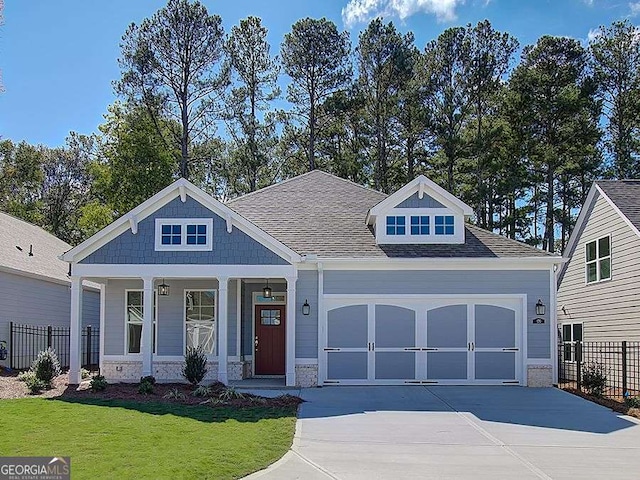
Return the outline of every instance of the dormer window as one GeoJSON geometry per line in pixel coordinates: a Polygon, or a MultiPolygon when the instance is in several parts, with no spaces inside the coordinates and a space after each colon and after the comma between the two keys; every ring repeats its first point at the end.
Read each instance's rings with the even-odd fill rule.
{"type": "Polygon", "coordinates": [[[435,235],[454,235],[454,215],[435,215],[435,235]]]}
{"type": "Polygon", "coordinates": [[[405,216],[386,216],[386,231],[387,235],[406,235],[406,223],[405,216]]]}
{"type": "Polygon", "coordinates": [[[155,251],[177,251],[190,250],[199,251],[212,250],[213,226],[213,220],[210,218],[199,218],[197,219],[156,219],[155,246],[155,251]]]}
{"type": "Polygon", "coordinates": [[[421,215],[419,216],[411,216],[411,227],[410,229],[411,235],[430,235],[430,217],[421,215]]]}

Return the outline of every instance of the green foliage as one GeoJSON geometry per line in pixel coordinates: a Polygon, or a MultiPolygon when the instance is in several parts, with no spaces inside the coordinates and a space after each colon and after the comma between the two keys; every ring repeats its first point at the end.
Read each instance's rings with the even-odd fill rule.
{"type": "Polygon", "coordinates": [[[31,381],[36,378],[35,373],[31,370],[26,370],[28,371],[20,372],[16,378],[20,381],[27,383],[31,381]]]}
{"type": "Polygon", "coordinates": [[[211,387],[200,385],[202,386],[199,386],[192,392],[193,396],[200,397],[208,397],[212,394],[212,390],[211,387]]]}
{"type": "Polygon", "coordinates": [[[60,363],[54,349],[48,348],[40,352],[32,364],[31,368],[36,378],[48,386],[50,386],[52,381],[58,376],[60,375],[61,371],[60,363]]]}
{"type": "Polygon", "coordinates": [[[41,391],[45,389],[50,388],[50,384],[34,376],[29,378],[25,382],[31,394],[33,395],[41,393],[41,391]]]}
{"type": "Polygon", "coordinates": [[[108,383],[103,375],[97,375],[93,377],[92,378],[90,382],[90,389],[94,392],[99,392],[104,391],[107,387],[108,383]]]}
{"type": "Polygon", "coordinates": [[[629,396],[625,397],[625,404],[630,408],[640,408],[640,396],[630,397],[632,396],[629,396]]]}
{"type": "Polygon", "coordinates": [[[86,368],[81,368],[81,378],[84,380],[89,378],[90,377],[90,373],[89,370],[85,369],[86,368]]]}
{"type": "Polygon", "coordinates": [[[163,395],[163,398],[168,399],[180,400],[184,400],[187,396],[181,391],[177,388],[173,388],[163,395]]]}
{"type": "Polygon", "coordinates": [[[223,401],[228,401],[238,399],[245,399],[246,395],[243,393],[238,391],[232,387],[227,387],[219,394],[218,398],[223,401]]]}
{"type": "Polygon", "coordinates": [[[582,384],[587,393],[599,397],[603,395],[607,384],[607,370],[604,364],[597,362],[591,362],[582,366],[582,384]]]}
{"type": "Polygon", "coordinates": [[[138,387],[138,393],[146,395],[153,394],[154,392],[154,387],[155,381],[153,382],[145,379],[149,377],[143,377],[138,387]]]}
{"type": "Polygon", "coordinates": [[[205,354],[201,347],[193,348],[194,347],[189,347],[185,356],[182,372],[183,377],[190,383],[196,387],[204,378],[208,370],[206,365],[207,359],[205,354]]]}

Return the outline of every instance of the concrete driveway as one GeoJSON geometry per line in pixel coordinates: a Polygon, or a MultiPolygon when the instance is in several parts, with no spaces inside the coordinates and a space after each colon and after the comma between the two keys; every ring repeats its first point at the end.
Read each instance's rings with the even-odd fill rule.
{"type": "Polygon", "coordinates": [[[446,387],[400,386],[396,387],[329,387],[301,390],[301,396],[307,401],[301,407],[293,447],[283,458],[264,471],[256,473],[247,478],[266,480],[314,479],[517,479],[640,479],[640,422],[556,389],[539,389],[515,387],[446,387]]]}

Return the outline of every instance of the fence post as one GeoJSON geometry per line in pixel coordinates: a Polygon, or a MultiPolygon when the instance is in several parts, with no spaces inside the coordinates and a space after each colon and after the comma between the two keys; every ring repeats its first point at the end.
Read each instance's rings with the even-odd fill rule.
{"type": "Polygon", "coordinates": [[[14,344],[13,340],[14,332],[14,323],[12,320],[10,323],[10,330],[9,347],[10,363],[10,367],[11,369],[15,369],[14,358],[14,344]]]}
{"type": "Polygon", "coordinates": [[[627,342],[625,339],[622,343],[622,389],[623,399],[627,393],[627,342]]]}
{"type": "Polygon", "coordinates": [[[86,328],[86,361],[87,369],[91,371],[92,345],[91,347],[92,339],[92,329],[90,324],[86,328]]]}
{"type": "Polygon", "coordinates": [[[52,327],[53,326],[49,325],[47,327],[47,348],[51,348],[52,346],[52,327]]]}
{"type": "Polygon", "coordinates": [[[582,354],[581,341],[576,341],[574,346],[575,350],[576,368],[576,376],[577,390],[581,392],[582,380],[582,374],[581,370],[582,358],[582,354]]]}

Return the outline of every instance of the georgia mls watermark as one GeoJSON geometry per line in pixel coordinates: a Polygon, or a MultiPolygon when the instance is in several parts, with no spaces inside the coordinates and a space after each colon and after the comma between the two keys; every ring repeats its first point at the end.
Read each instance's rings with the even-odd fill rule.
{"type": "Polygon", "coordinates": [[[70,457],[0,457],[0,480],[70,480],[70,472],[71,464],[70,457]]]}

